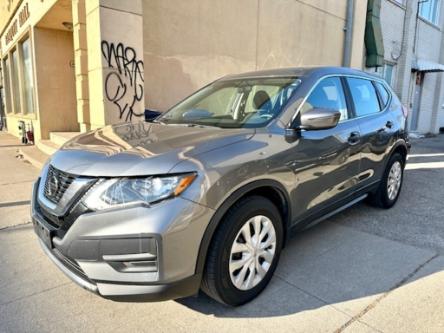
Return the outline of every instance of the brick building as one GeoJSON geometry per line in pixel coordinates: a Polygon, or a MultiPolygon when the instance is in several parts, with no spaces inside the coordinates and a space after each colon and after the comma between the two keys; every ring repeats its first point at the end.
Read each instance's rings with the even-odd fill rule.
{"type": "Polygon", "coordinates": [[[409,127],[411,132],[428,133],[437,133],[444,128],[444,83],[443,79],[444,63],[444,37],[443,33],[444,19],[444,7],[441,0],[428,0],[420,2],[416,0],[382,0],[380,12],[381,27],[384,47],[384,57],[382,67],[374,68],[366,68],[367,71],[374,72],[385,77],[399,95],[403,103],[410,108],[409,127]]]}

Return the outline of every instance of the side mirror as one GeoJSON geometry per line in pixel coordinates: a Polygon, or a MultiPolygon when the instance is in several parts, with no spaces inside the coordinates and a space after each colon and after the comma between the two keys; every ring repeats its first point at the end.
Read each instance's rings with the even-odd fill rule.
{"type": "Polygon", "coordinates": [[[144,113],[144,117],[146,122],[153,122],[153,120],[157,118],[157,117],[162,113],[156,110],[153,110],[145,109],[144,113]]]}
{"type": "Polygon", "coordinates": [[[340,119],[341,115],[340,111],[332,109],[314,108],[303,113],[300,118],[300,125],[297,129],[314,130],[319,130],[328,129],[336,127],[340,119]]]}

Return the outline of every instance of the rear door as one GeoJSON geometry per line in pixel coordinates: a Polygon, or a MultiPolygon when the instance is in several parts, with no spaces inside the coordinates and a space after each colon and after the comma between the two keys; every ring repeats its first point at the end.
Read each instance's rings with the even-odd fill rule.
{"type": "Polygon", "coordinates": [[[355,115],[358,122],[361,139],[360,147],[361,149],[361,165],[359,179],[360,184],[359,188],[365,187],[371,185],[380,179],[384,170],[384,159],[390,146],[390,142],[393,137],[395,122],[389,110],[389,106],[391,98],[390,92],[379,82],[364,78],[348,77],[347,81],[355,115]]]}
{"type": "Polygon", "coordinates": [[[359,127],[356,120],[352,118],[344,93],[344,81],[339,77],[328,77],[319,82],[300,109],[301,114],[313,108],[323,108],[341,111],[341,118],[339,124],[332,129],[320,130],[302,131],[299,138],[295,143],[288,156],[289,160],[286,165],[291,165],[296,175],[297,186],[293,194],[294,211],[301,213],[296,219],[300,220],[319,212],[353,193],[355,189],[360,168],[359,144],[360,140],[359,127]]]}

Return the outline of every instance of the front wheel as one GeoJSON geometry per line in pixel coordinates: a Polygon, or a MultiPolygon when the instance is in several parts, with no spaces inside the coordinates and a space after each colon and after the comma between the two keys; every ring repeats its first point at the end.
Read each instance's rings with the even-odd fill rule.
{"type": "Polygon", "coordinates": [[[283,232],[282,219],[278,210],[274,204],[266,198],[258,196],[253,196],[241,200],[230,209],[217,230],[210,246],[206,264],[202,286],[203,291],[209,296],[222,303],[233,306],[241,305],[255,298],[267,285],[276,269],[283,243],[283,232]]]}
{"type": "Polygon", "coordinates": [[[404,160],[400,154],[396,153],[397,154],[392,155],[388,163],[382,179],[378,189],[375,193],[370,195],[370,203],[377,207],[386,208],[391,208],[395,204],[399,197],[401,191],[403,180],[404,160]]]}

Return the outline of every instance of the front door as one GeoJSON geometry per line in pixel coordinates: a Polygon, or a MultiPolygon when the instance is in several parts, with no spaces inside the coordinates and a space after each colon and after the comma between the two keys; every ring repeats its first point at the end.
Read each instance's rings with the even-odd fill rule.
{"type": "Polygon", "coordinates": [[[339,110],[341,114],[340,122],[335,128],[324,130],[302,131],[299,139],[295,142],[290,154],[290,167],[295,171],[297,188],[292,192],[293,211],[300,214],[295,219],[301,220],[341,200],[354,192],[360,168],[360,157],[359,150],[360,136],[359,127],[356,120],[352,119],[347,105],[343,88],[343,80],[338,77],[330,77],[322,80],[314,89],[302,107],[301,114],[313,108],[321,108],[339,110]]]}
{"type": "Polygon", "coordinates": [[[396,127],[398,122],[394,119],[393,112],[389,110],[390,96],[387,89],[381,83],[367,79],[355,78],[347,78],[347,82],[354,107],[354,112],[359,123],[359,128],[361,135],[361,164],[359,178],[359,188],[363,188],[372,185],[381,179],[384,168],[383,160],[387,155],[387,151],[390,147],[391,141],[394,137],[393,132],[398,129],[396,127]]]}

